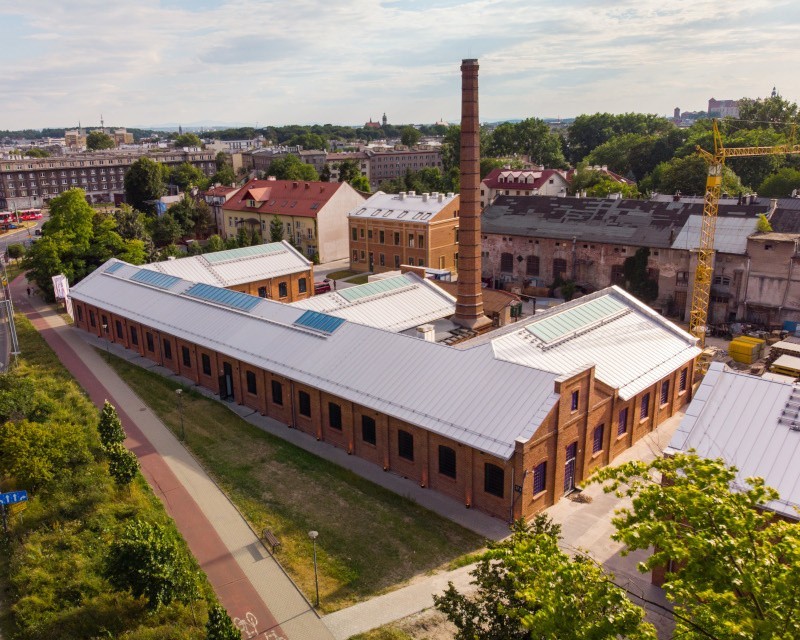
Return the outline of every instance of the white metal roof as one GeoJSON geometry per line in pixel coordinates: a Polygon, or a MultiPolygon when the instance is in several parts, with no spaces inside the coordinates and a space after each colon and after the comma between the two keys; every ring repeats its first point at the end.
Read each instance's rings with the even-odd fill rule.
{"type": "Polygon", "coordinates": [[[309,270],[312,263],[286,241],[282,241],[193,256],[143,265],[143,268],[174,276],[193,282],[200,282],[217,286],[227,287],[249,282],[277,277],[309,270]]]}
{"type": "Polygon", "coordinates": [[[748,477],[760,477],[780,493],[780,500],[769,503],[767,507],[794,519],[800,518],[797,510],[800,506],[800,431],[792,429],[781,417],[792,399],[800,397],[800,387],[789,382],[757,377],[730,370],[720,363],[712,363],[709,370],[671,441],[667,451],[687,451],[692,448],[701,456],[709,458],[723,458],[728,465],[737,467],[736,484],[743,487],[748,477]]]}
{"type": "Polygon", "coordinates": [[[347,215],[351,218],[361,218],[375,221],[388,220],[399,220],[421,224],[427,224],[440,211],[454,200],[459,195],[450,193],[417,194],[413,192],[398,194],[388,194],[379,190],[347,215]]]}
{"type": "Polygon", "coordinates": [[[650,309],[618,287],[612,287],[536,315],[529,321],[511,325],[511,331],[491,340],[497,358],[548,371],[560,375],[595,364],[595,378],[619,390],[621,399],[629,399],[700,354],[696,339],[650,309]]]}
{"type": "MultiPolygon", "coordinates": [[[[757,217],[744,217],[722,216],[717,218],[715,226],[714,247],[717,252],[736,254],[746,254],[747,238],[756,231],[757,217]]],[[[697,249],[700,245],[700,234],[703,215],[690,215],[673,242],[670,248],[677,249],[690,250],[697,249]]]]}
{"type": "Polygon", "coordinates": [[[410,272],[401,275],[320,295],[292,303],[294,307],[313,310],[333,315],[354,322],[394,332],[398,332],[446,317],[452,316],[455,312],[456,299],[435,284],[410,272]]]}
{"type": "MultiPolygon", "coordinates": [[[[536,338],[521,322],[509,334],[499,330],[499,337],[456,348],[348,321],[333,316],[203,284],[196,284],[111,260],[73,287],[71,296],[159,330],[419,426],[504,459],[511,457],[517,438],[529,439],[558,400],[553,388],[558,375],[594,360],[598,378],[610,384],[622,379],[625,393],[650,384],[698,353],[694,339],[625,293],[612,287],[536,317],[536,322],[583,306],[582,314],[596,318],[604,314],[603,298],[624,315],[605,324],[578,327],[579,337],[560,335],[551,340],[546,355],[537,357],[536,338]]],[[[552,336],[559,332],[551,325],[552,336]]]]}

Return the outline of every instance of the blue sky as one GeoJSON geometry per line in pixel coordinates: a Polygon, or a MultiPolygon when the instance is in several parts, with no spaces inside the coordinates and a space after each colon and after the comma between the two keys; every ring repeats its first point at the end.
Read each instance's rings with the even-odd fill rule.
{"type": "Polygon", "coordinates": [[[708,98],[765,97],[775,84],[786,99],[800,100],[800,51],[797,44],[800,4],[797,0],[745,0],[722,3],[717,0],[567,0],[545,2],[534,0],[82,0],[0,2],[0,23],[4,37],[3,71],[0,75],[0,129],[98,124],[102,112],[107,125],[122,126],[209,122],[258,124],[359,123],[386,113],[390,121],[424,123],[459,117],[460,59],[474,56],[480,60],[481,120],[569,116],[599,111],[671,114],[676,105],[686,110],[705,109],[708,98]]]}

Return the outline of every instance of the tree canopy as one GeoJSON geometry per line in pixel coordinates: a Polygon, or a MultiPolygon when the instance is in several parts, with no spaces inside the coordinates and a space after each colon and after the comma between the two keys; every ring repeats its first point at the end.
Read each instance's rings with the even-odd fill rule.
{"type": "Polygon", "coordinates": [[[420,131],[414,127],[409,125],[403,128],[401,132],[401,143],[406,146],[411,147],[415,146],[420,140],[422,135],[420,131]]]}
{"type": "Polygon", "coordinates": [[[655,640],[654,628],[644,620],[644,611],[628,599],[625,591],[613,583],[613,576],[605,574],[599,566],[585,556],[571,557],[559,549],[560,526],[553,523],[544,515],[538,515],[530,525],[522,520],[515,522],[511,537],[501,542],[489,542],[489,549],[480,559],[471,574],[477,587],[473,596],[459,593],[451,582],[443,595],[434,595],[435,607],[444,613],[456,627],[456,640],[527,640],[533,638],[551,638],[561,640],[615,640],[619,638],[634,640],[655,640]]]}
{"type": "Polygon", "coordinates": [[[172,183],[179,187],[180,191],[186,191],[193,187],[205,188],[209,181],[200,169],[188,162],[184,162],[170,170],[169,174],[169,178],[172,183]]]}
{"type": "Polygon", "coordinates": [[[505,122],[497,126],[492,134],[486,154],[495,157],[501,157],[517,155],[524,155],[530,157],[531,162],[550,168],[562,168],[567,166],[562,150],[560,136],[550,132],[548,125],[543,121],[537,118],[529,118],[518,123],[505,122]]]}
{"type": "Polygon", "coordinates": [[[115,148],[115,143],[113,138],[109,135],[99,130],[95,130],[90,132],[89,132],[86,138],[86,145],[88,150],[102,150],[115,148]]]}
{"type": "Polygon", "coordinates": [[[269,167],[269,175],[281,180],[292,180],[315,181],[319,180],[319,176],[313,166],[304,162],[297,156],[293,154],[288,154],[283,158],[279,158],[272,161],[269,167]]]}
{"type": "Polygon", "coordinates": [[[202,140],[196,134],[189,132],[185,133],[179,134],[174,138],[174,144],[176,148],[193,147],[202,147],[202,140]]]}
{"type": "Polygon", "coordinates": [[[643,572],[667,566],[663,588],[674,605],[676,617],[676,636],[690,640],[790,639],[800,637],[800,524],[783,520],[767,508],[768,502],[780,499],[776,491],[766,486],[761,478],[748,478],[744,485],[737,477],[735,468],[727,466],[723,460],[702,458],[691,453],[660,457],[651,462],[632,462],[598,471],[595,479],[606,483],[605,491],[632,498],[632,505],[621,509],[613,520],[617,532],[611,537],[625,544],[628,551],[653,547],[655,551],[639,568],[643,572]]]}
{"type": "Polygon", "coordinates": [[[155,207],[147,201],[157,200],[166,193],[165,178],[168,171],[167,166],[143,156],[133,163],[125,175],[124,180],[126,197],[129,204],[134,208],[147,213],[155,213],[155,207]]]}
{"type": "Polygon", "coordinates": [[[793,191],[800,189],[800,171],[790,167],[785,167],[780,169],[774,174],[764,179],[758,189],[760,195],[771,197],[790,197],[793,191]]]}

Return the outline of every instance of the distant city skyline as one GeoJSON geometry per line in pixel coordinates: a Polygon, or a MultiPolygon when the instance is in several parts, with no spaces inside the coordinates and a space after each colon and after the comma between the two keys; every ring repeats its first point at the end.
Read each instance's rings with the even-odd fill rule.
{"type": "Polygon", "coordinates": [[[569,0],[559,4],[533,0],[370,0],[271,2],[253,0],[124,0],[114,3],[80,0],[56,3],[33,1],[0,6],[4,35],[4,72],[0,77],[4,105],[0,129],[100,125],[100,113],[111,126],[151,126],[171,122],[194,126],[241,122],[241,126],[327,123],[349,125],[378,119],[386,112],[390,123],[425,123],[458,118],[460,94],[460,59],[479,58],[482,122],[531,117],[573,117],[582,113],[635,111],[671,116],[675,106],[684,111],[706,110],[708,98],[768,97],[774,85],[789,101],[798,99],[796,26],[800,21],[800,4],[793,0],[751,0],[747,3],[632,1],[569,0]]]}

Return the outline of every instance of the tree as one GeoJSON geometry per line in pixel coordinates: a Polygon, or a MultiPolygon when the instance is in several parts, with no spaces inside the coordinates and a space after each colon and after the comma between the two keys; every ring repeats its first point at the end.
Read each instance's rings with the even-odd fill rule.
{"type": "Polygon", "coordinates": [[[800,172],[796,169],[788,167],[784,167],[766,178],[764,180],[758,188],[758,193],[763,196],[772,197],[788,197],[796,190],[800,189],[800,172]]]}
{"type": "Polygon", "coordinates": [[[25,246],[18,243],[9,244],[7,248],[8,259],[18,260],[25,255],[25,246]]]}
{"type": "Polygon", "coordinates": [[[401,143],[406,146],[410,147],[414,147],[418,143],[421,138],[421,134],[419,130],[418,130],[412,126],[405,126],[401,131],[401,143]]]}
{"type": "Polygon", "coordinates": [[[213,184],[220,184],[229,186],[236,183],[237,179],[233,169],[231,166],[225,166],[217,171],[212,177],[210,181],[213,184]]]}
{"type": "Polygon", "coordinates": [[[172,169],[170,173],[170,181],[177,186],[182,191],[186,191],[193,187],[199,187],[208,181],[202,171],[190,163],[184,162],[172,169]]]}
{"type": "Polygon", "coordinates": [[[139,469],[139,464],[135,455],[120,443],[114,443],[105,449],[108,457],[109,473],[118,487],[128,486],[135,478],[139,469]]]}
{"type": "Polygon", "coordinates": [[[270,222],[269,233],[270,231],[270,242],[280,242],[284,237],[284,226],[277,214],[275,214],[270,222]]]}
{"type": "MultiPolygon", "coordinates": [[[[678,157],[658,165],[649,179],[640,184],[640,188],[644,189],[648,187],[662,193],[673,194],[679,192],[685,195],[704,195],[708,170],[708,162],[696,154],[684,157],[678,157]]],[[[723,191],[732,195],[740,195],[744,190],[740,181],[734,172],[726,166],[723,173],[723,191]]]]}
{"type": "Polygon", "coordinates": [[[156,211],[148,201],[157,200],[166,192],[165,181],[165,166],[147,157],[143,157],[134,162],[125,175],[124,181],[126,197],[130,205],[134,208],[152,214],[156,211]]]}
{"type": "Polygon", "coordinates": [[[174,140],[174,144],[176,148],[193,147],[202,147],[202,143],[200,139],[196,134],[189,132],[177,135],[174,140]]]}
{"type": "Polygon", "coordinates": [[[191,570],[188,559],[182,551],[174,532],[160,525],[138,519],[129,523],[120,537],[111,544],[105,570],[106,576],[113,587],[119,590],[130,590],[135,598],[146,597],[149,610],[155,610],[176,600],[187,602],[196,591],[197,578],[191,570]]]}
{"type": "Polygon", "coordinates": [[[639,192],[635,185],[631,185],[626,183],[617,181],[604,172],[589,168],[585,163],[581,163],[574,174],[569,189],[572,195],[585,191],[587,196],[604,198],[613,193],[619,193],[626,198],[635,198],[640,196],[639,192]]]}
{"type": "Polygon", "coordinates": [[[114,445],[122,443],[125,440],[126,436],[115,408],[107,399],[102,409],[97,429],[102,444],[104,448],[108,449],[114,445]]]}
{"type": "Polygon", "coordinates": [[[515,523],[511,537],[501,542],[489,542],[489,549],[480,559],[471,574],[477,587],[475,594],[468,597],[458,592],[451,582],[443,595],[434,595],[435,607],[444,613],[457,629],[455,640],[527,640],[533,638],[550,638],[562,640],[615,640],[619,638],[650,640],[656,637],[653,627],[644,620],[644,611],[628,599],[624,590],[613,583],[613,576],[605,574],[599,566],[585,556],[577,555],[572,558],[559,549],[560,526],[551,522],[545,515],[538,515],[530,525],[521,520],[515,523]]]}
{"type": "Polygon", "coordinates": [[[88,150],[102,150],[115,148],[115,143],[113,138],[109,135],[99,130],[95,130],[90,132],[89,132],[86,138],[86,145],[88,150]]]}
{"type": "Polygon", "coordinates": [[[748,121],[751,126],[764,128],[794,122],[800,122],[800,116],[797,104],[784,99],[777,95],[773,97],[752,99],[744,98],[738,101],[739,111],[739,119],[748,121]]]}
{"type": "Polygon", "coordinates": [[[460,138],[461,130],[460,125],[453,125],[448,127],[444,135],[441,146],[442,164],[445,171],[449,171],[453,167],[458,168],[460,161],[460,138]]]}
{"type": "Polygon", "coordinates": [[[45,150],[40,148],[35,147],[25,151],[24,155],[28,157],[43,158],[50,157],[51,153],[45,150]]]}
{"type": "Polygon", "coordinates": [[[293,154],[288,154],[283,158],[279,158],[272,161],[268,170],[269,175],[281,180],[291,180],[314,181],[319,180],[319,176],[313,166],[305,163],[297,156],[293,154]]]}
{"type": "Polygon", "coordinates": [[[184,233],[184,229],[179,221],[169,212],[157,219],[153,225],[152,237],[154,242],[157,247],[163,247],[168,245],[172,245],[180,239],[184,233]]]}
{"type": "Polygon", "coordinates": [[[658,296],[658,284],[657,280],[651,278],[648,272],[648,261],[650,254],[649,248],[645,247],[640,247],[633,256],[626,258],[623,264],[623,273],[626,280],[625,289],[643,301],[648,303],[654,301],[658,296]]]}
{"type": "Polygon", "coordinates": [[[720,459],[706,459],[691,453],[658,458],[648,463],[638,461],[599,470],[594,481],[605,482],[605,491],[633,498],[632,506],[619,510],[613,521],[616,531],[612,538],[625,544],[627,551],[655,547],[653,554],[638,567],[644,572],[668,566],[664,586],[668,598],[673,601],[677,627],[675,637],[694,639],[738,640],[748,638],[800,638],[800,600],[796,597],[800,587],[800,524],[783,520],[768,508],[768,503],[779,499],[777,492],[766,486],[761,478],[737,479],[737,470],[720,459]]]}
{"type": "Polygon", "coordinates": [[[343,161],[339,165],[339,182],[350,182],[361,175],[359,164],[354,160],[348,159],[343,161]]]}
{"type": "Polygon", "coordinates": [[[597,113],[579,115],[569,127],[567,133],[568,157],[571,163],[576,164],[582,160],[597,147],[616,136],[626,134],[640,134],[644,135],[663,134],[675,129],[674,125],[662,117],[650,114],[629,113],[616,115],[608,113],[597,113]]]}
{"type": "Polygon", "coordinates": [[[370,193],[371,188],[369,180],[366,176],[362,175],[358,175],[349,182],[351,186],[358,191],[365,193],[370,193]]]}
{"type": "Polygon", "coordinates": [[[216,604],[209,608],[208,616],[208,620],[206,624],[206,640],[241,640],[241,633],[236,627],[225,609],[220,604],[216,604]]]}
{"type": "Polygon", "coordinates": [[[222,251],[224,248],[224,244],[222,238],[218,235],[214,234],[208,238],[205,248],[204,252],[207,253],[222,251]]]}
{"type": "Polygon", "coordinates": [[[758,232],[763,233],[768,233],[774,231],[766,215],[762,213],[757,216],[757,221],[756,228],[758,232]]]}
{"type": "Polygon", "coordinates": [[[493,157],[501,157],[519,155],[529,156],[531,161],[549,168],[559,168],[567,166],[562,151],[559,135],[550,133],[549,128],[545,122],[536,118],[529,118],[516,124],[507,122],[497,126],[492,135],[486,154],[493,157]]]}

